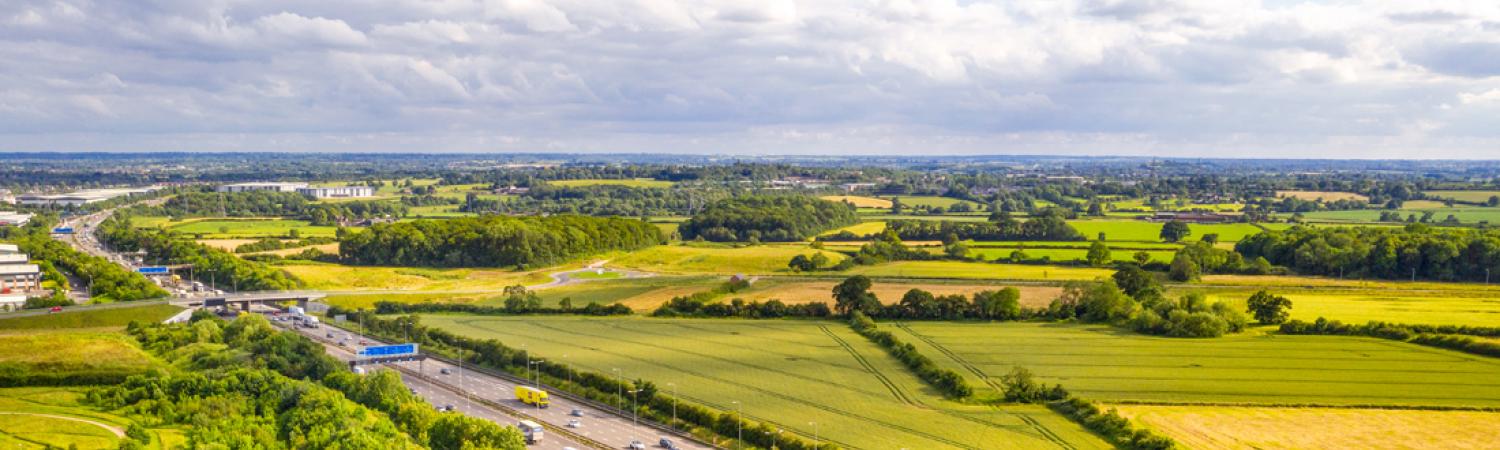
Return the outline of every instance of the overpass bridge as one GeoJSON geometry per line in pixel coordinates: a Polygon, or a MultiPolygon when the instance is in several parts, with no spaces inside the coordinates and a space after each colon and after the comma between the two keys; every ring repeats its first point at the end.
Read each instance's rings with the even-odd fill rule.
{"type": "Polygon", "coordinates": [[[306,309],[315,301],[325,298],[326,294],[315,291],[257,291],[251,292],[234,293],[187,298],[175,299],[168,301],[173,305],[188,308],[213,307],[232,307],[247,312],[253,304],[271,305],[294,301],[300,307],[306,309]]]}

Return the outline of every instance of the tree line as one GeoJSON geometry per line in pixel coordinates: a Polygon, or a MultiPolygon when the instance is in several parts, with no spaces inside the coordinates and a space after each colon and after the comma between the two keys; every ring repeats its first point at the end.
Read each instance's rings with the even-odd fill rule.
{"type": "MultiPolygon", "coordinates": [[[[126,331],[152,353],[169,361],[171,368],[131,377],[123,383],[89,392],[88,402],[113,410],[121,410],[163,425],[185,425],[188,448],[340,448],[347,449],[424,448],[444,449],[467,448],[524,449],[524,442],[518,430],[456,413],[441,413],[409,391],[393,371],[381,370],[367,376],[356,376],[323,352],[321,345],[294,333],[278,331],[261,316],[246,315],[228,324],[201,310],[186,324],[131,324],[126,331]]],[[[121,448],[143,448],[129,442],[121,448]]]]}
{"type": "Polygon", "coordinates": [[[709,206],[679,226],[678,231],[684,239],[700,238],[711,241],[745,241],[758,242],[802,240],[827,230],[856,224],[860,221],[852,206],[811,197],[786,195],[788,196],[749,196],[723,200],[709,206]]]}
{"type": "Polygon", "coordinates": [[[1036,215],[1024,221],[1020,221],[1003,212],[995,214],[992,221],[985,222],[937,221],[913,220],[893,220],[887,222],[887,228],[906,240],[941,240],[951,236],[966,240],[995,241],[1075,241],[1084,240],[1083,236],[1066,222],[1069,213],[1058,208],[1044,208],[1036,215]]]}
{"type": "Polygon", "coordinates": [[[1434,228],[1421,224],[1410,224],[1402,228],[1379,227],[1295,227],[1289,230],[1264,232],[1248,237],[1236,244],[1235,250],[1245,258],[1264,258],[1272,264],[1284,266],[1303,274],[1361,278],[1404,279],[1419,278],[1446,281],[1484,281],[1492,275],[1500,275],[1500,231],[1434,228]]]}
{"type": "Polygon", "coordinates": [[[617,250],[634,250],[661,243],[663,238],[658,228],[646,222],[630,219],[562,215],[543,217],[487,216],[377,224],[365,230],[346,234],[340,240],[340,254],[344,262],[355,264],[444,267],[531,267],[552,264],[588,255],[617,250]]]}
{"type": "Polygon", "coordinates": [[[1347,335],[1376,337],[1453,350],[1492,357],[1500,357],[1500,344],[1493,340],[1480,339],[1474,336],[1489,337],[1500,336],[1500,328],[1490,327],[1446,326],[1406,324],[1372,321],[1365,324],[1346,324],[1336,320],[1330,320],[1320,317],[1312,322],[1293,320],[1280,325],[1280,332],[1286,334],[1321,335],[1347,335]]]}
{"type": "MultiPolygon", "coordinates": [[[[44,261],[48,264],[38,264],[44,268],[55,268],[44,272],[49,278],[61,275],[54,269],[60,268],[90,282],[89,291],[92,296],[109,298],[119,301],[128,301],[164,297],[169,294],[138,273],[127,270],[103,258],[77,251],[69,245],[51,238],[50,230],[57,223],[55,216],[38,216],[24,227],[0,229],[0,235],[13,242],[32,259],[44,261]]],[[[66,291],[69,284],[63,282],[58,285],[59,290],[66,291]]]]}
{"type": "Polygon", "coordinates": [[[973,395],[973,389],[961,375],[950,369],[941,368],[929,358],[919,352],[912,344],[903,342],[892,334],[880,329],[872,319],[855,310],[849,317],[850,327],[857,333],[878,344],[910,369],[920,378],[948,397],[960,399],[973,395]]]}
{"type": "Polygon", "coordinates": [[[263,217],[267,216],[288,217],[309,221],[315,225],[337,225],[341,219],[362,219],[406,216],[408,209],[405,203],[382,200],[363,200],[319,203],[303,194],[292,192],[264,191],[232,192],[189,191],[181,193],[165,201],[159,206],[136,206],[131,208],[131,214],[178,218],[189,217],[263,217]]]}
{"type": "Polygon", "coordinates": [[[240,258],[230,252],[202,244],[167,230],[139,229],[132,226],[130,215],[117,214],[102,222],[98,228],[99,239],[117,250],[127,252],[142,251],[173,264],[191,264],[193,269],[188,273],[192,279],[221,286],[229,286],[236,290],[289,290],[301,287],[302,282],[287,272],[261,263],[240,258]]]}

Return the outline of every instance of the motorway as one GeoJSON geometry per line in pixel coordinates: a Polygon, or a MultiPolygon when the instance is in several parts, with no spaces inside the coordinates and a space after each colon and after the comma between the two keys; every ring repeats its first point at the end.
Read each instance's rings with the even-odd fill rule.
{"type": "MultiPolygon", "coordinates": [[[[459,411],[483,406],[455,394],[454,391],[466,392],[470,395],[529,416],[538,422],[558,427],[566,427],[570,420],[580,420],[581,427],[567,429],[572,432],[599,443],[606,448],[625,448],[633,440],[638,440],[649,447],[655,447],[659,439],[668,434],[643,420],[636,424],[631,417],[622,417],[593,406],[556,395],[550,396],[551,407],[542,409],[524,404],[514,398],[513,392],[518,383],[512,380],[470,370],[461,370],[456,366],[440,360],[429,359],[423,363],[412,362],[392,364],[403,369],[404,378],[421,380],[411,374],[419,374],[423,378],[437,380],[448,393],[434,403],[454,405],[459,411]],[[582,417],[571,416],[573,409],[581,410],[582,417]],[[441,374],[442,369],[448,369],[449,374],[441,374]]],[[[336,337],[355,336],[350,342],[356,342],[360,339],[352,332],[327,326],[319,329],[292,327],[306,336],[342,351],[347,355],[348,351],[333,345],[333,341],[325,337],[328,332],[333,331],[336,337]]],[[[678,449],[710,449],[715,447],[674,436],[670,438],[678,449]]],[[[517,419],[499,412],[496,407],[489,413],[507,417],[500,423],[513,425],[517,419]]],[[[364,338],[374,346],[384,343],[368,338],[364,338]]],[[[549,429],[547,439],[558,436],[549,429]]],[[[551,393],[557,391],[544,385],[543,389],[551,393]]]]}

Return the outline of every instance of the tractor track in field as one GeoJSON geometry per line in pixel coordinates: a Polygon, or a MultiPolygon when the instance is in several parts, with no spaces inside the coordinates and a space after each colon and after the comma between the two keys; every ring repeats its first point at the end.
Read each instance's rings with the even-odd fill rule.
{"type": "MultiPolygon", "coordinates": [[[[979,377],[982,382],[989,386],[997,392],[1004,392],[1004,387],[995,382],[983,371],[955,353],[939,344],[934,340],[913,330],[903,322],[896,322],[896,326],[921,341],[943,354],[979,377]]],[[[1040,436],[1063,448],[1070,449],[1075,449],[1075,447],[1036,420],[1028,415],[1006,411],[1011,415],[1030,425],[1040,436]]],[[[999,410],[998,406],[990,405],[999,410]]]]}
{"type": "Polygon", "coordinates": [[[860,364],[864,369],[886,387],[896,399],[910,406],[927,409],[927,406],[913,400],[891,380],[877,369],[846,341],[836,335],[825,325],[820,325],[819,328],[822,332],[832,339],[860,364]]]}
{"type": "MultiPolygon", "coordinates": [[[[940,435],[930,433],[914,428],[858,414],[853,412],[808,401],[804,399],[722,378],[712,375],[663,363],[655,363],[660,367],[670,368],[671,370],[730,385],[736,386],[789,402],[803,405],[832,414],[874,424],[959,448],[978,450],[978,447],[959,442],[940,435]]],[[[539,325],[535,323],[527,324],[571,335],[610,339],[614,338],[575,332],[539,325]]],[[[577,343],[539,337],[527,334],[526,338],[570,346],[577,346],[577,343]]],[[[590,350],[629,359],[631,356],[596,348],[587,348],[590,350]]],[[[454,322],[471,326],[479,320],[461,320],[454,322]]],[[[682,352],[667,347],[666,350],[682,352]]],[[[867,392],[855,390],[862,393],[867,392]]]]}

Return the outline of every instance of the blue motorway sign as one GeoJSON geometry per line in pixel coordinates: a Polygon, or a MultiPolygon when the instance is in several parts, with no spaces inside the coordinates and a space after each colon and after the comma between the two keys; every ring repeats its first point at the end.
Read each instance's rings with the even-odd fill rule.
{"type": "Polygon", "coordinates": [[[69,234],[74,233],[74,229],[71,227],[57,227],[52,230],[53,233],[58,234],[69,234]]]}
{"type": "Polygon", "coordinates": [[[169,272],[167,267],[159,266],[146,266],[137,268],[137,272],[142,274],[149,275],[161,275],[168,274],[169,272]]]}
{"type": "Polygon", "coordinates": [[[418,353],[417,343],[407,343],[401,344],[366,347],[359,352],[359,357],[386,357],[397,356],[414,355],[418,353]]]}

